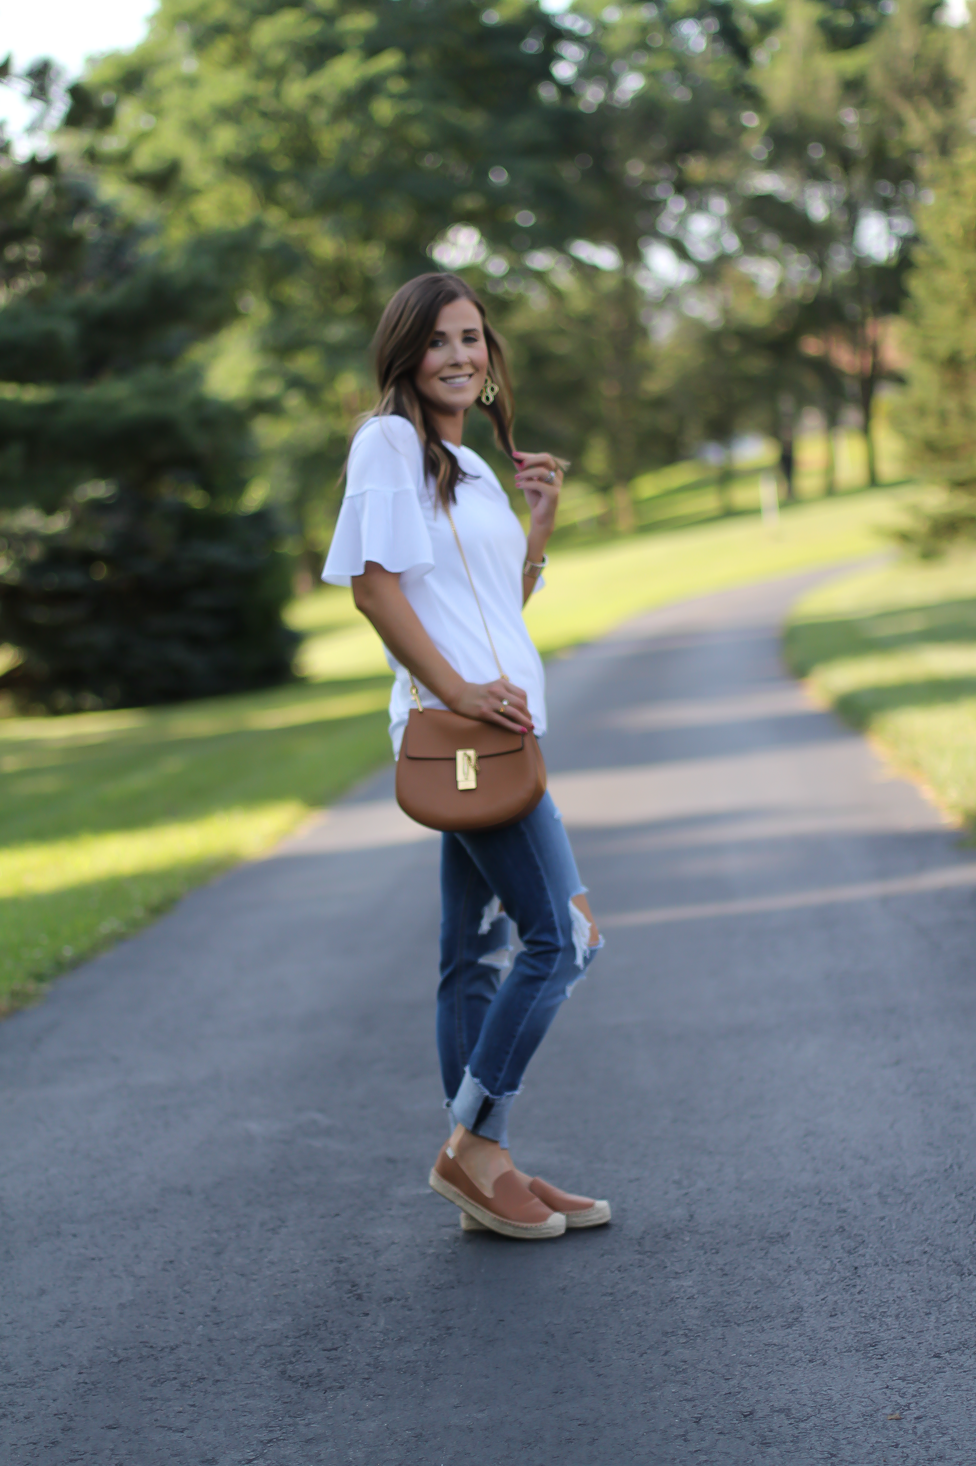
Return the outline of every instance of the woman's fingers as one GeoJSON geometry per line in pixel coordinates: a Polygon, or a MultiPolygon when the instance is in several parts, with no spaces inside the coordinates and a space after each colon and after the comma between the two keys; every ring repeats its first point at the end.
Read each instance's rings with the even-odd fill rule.
{"type": "Polygon", "coordinates": [[[518,456],[518,469],[515,480],[516,485],[524,494],[535,524],[542,528],[551,527],[562,485],[562,469],[557,460],[550,454],[522,454],[518,456]]]}
{"type": "Polygon", "coordinates": [[[482,721],[491,722],[509,732],[521,734],[534,731],[531,719],[527,717],[519,718],[513,715],[509,717],[507,713],[489,714],[482,721]]]}
{"type": "Polygon", "coordinates": [[[480,715],[482,720],[492,722],[512,732],[534,731],[531,716],[527,710],[522,711],[513,706],[505,707],[497,707],[489,706],[480,715]]]}
{"type": "Polygon", "coordinates": [[[523,488],[529,484],[548,487],[561,483],[559,469],[553,470],[543,464],[535,468],[526,470],[516,475],[515,481],[517,486],[523,488]],[[550,472],[553,476],[550,480],[550,472]]]}
{"type": "Polygon", "coordinates": [[[562,470],[557,460],[549,453],[519,453],[515,455],[517,465],[516,482],[521,487],[527,482],[552,483],[561,481],[562,470]],[[552,473],[552,480],[548,477],[552,473]]]}
{"type": "Polygon", "coordinates": [[[526,693],[515,685],[499,679],[491,684],[466,684],[462,694],[453,706],[453,710],[466,716],[493,723],[511,732],[533,731],[533,724],[526,693]]]}
{"type": "Polygon", "coordinates": [[[485,689],[488,705],[494,721],[509,728],[531,730],[533,725],[526,692],[512,683],[507,678],[488,685],[485,689]]]}

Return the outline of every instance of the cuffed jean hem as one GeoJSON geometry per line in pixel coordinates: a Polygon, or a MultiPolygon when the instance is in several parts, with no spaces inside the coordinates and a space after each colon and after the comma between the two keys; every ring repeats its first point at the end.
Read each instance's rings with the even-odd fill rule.
{"type": "Polygon", "coordinates": [[[488,1095],[466,1067],[461,1084],[450,1106],[453,1122],[482,1137],[497,1142],[504,1148],[508,1147],[507,1123],[509,1112],[517,1094],[513,1093],[496,1098],[488,1095]]]}

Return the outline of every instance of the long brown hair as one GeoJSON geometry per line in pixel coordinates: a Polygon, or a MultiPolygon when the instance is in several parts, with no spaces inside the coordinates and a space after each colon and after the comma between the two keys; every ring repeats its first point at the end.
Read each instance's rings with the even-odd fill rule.
{"type": "Polygon", "coordinates": [[[427,404],[415,385],[414,376],[425,354],[442,307],[458,299],[470,300],[480,313],[488,351],[489,375],[500,389],[490,407],[479,400],[474,404],[491,419],[497,443],[510,458],[515,454],[512,437],[513,395],[502,341],[487,322],[484,306],[474,290],[460,277],[447,273],[433,272],[418,276],[404,284],[386,305],[374,338],[373,351],[380,398],[369,416],[399,415],[411,421],[423,445],[425,473],[435,482],[438,500],[446,506],[455,503],[457,483],[465,476],[454,454],[444,445],[436,429],[427,404]]]}

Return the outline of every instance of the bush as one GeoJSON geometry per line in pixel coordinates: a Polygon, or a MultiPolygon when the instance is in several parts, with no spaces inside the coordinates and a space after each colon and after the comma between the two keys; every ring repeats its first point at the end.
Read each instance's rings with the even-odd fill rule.
{"type": "Polygon", "coordinates": [[[147,499],[136,493],[116,492],[108,497],[74,504],[58,517],[57,526],[7,534],[4,548],[7,567],[0,576],[0,642],[9,642],[21,653],[21,661],[0,679],[22,710],[61,712],[172,702],[257,688],[289,679],[298,637],[283,624],[281,611],[290,594],[290,562],[281,549],[282,528],[272,510],[243,514],[197,507],[175,496],[147,499]]]}

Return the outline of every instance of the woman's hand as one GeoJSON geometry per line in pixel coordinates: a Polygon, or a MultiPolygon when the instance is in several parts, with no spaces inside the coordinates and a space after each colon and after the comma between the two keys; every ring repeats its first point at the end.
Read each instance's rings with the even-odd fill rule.
{"type": "Polygon", "coordinates": [[[506,678],[500,678],[487,684],[478,684],[462,682],[447,704],[453,712],[468,717],[495,724],[511,732],[529,732],[534,731],[525,691],[517,687],[506,678]]]}
{"type": "Polygon", "coordinates": [[[513,454],[517,469],[515,483],[524,493],[529,506],[532,529],[547,538],[553,529],[560,490],[563,482],[563,470],[558,459],[547,453],[517,453],[513,454]]]}

